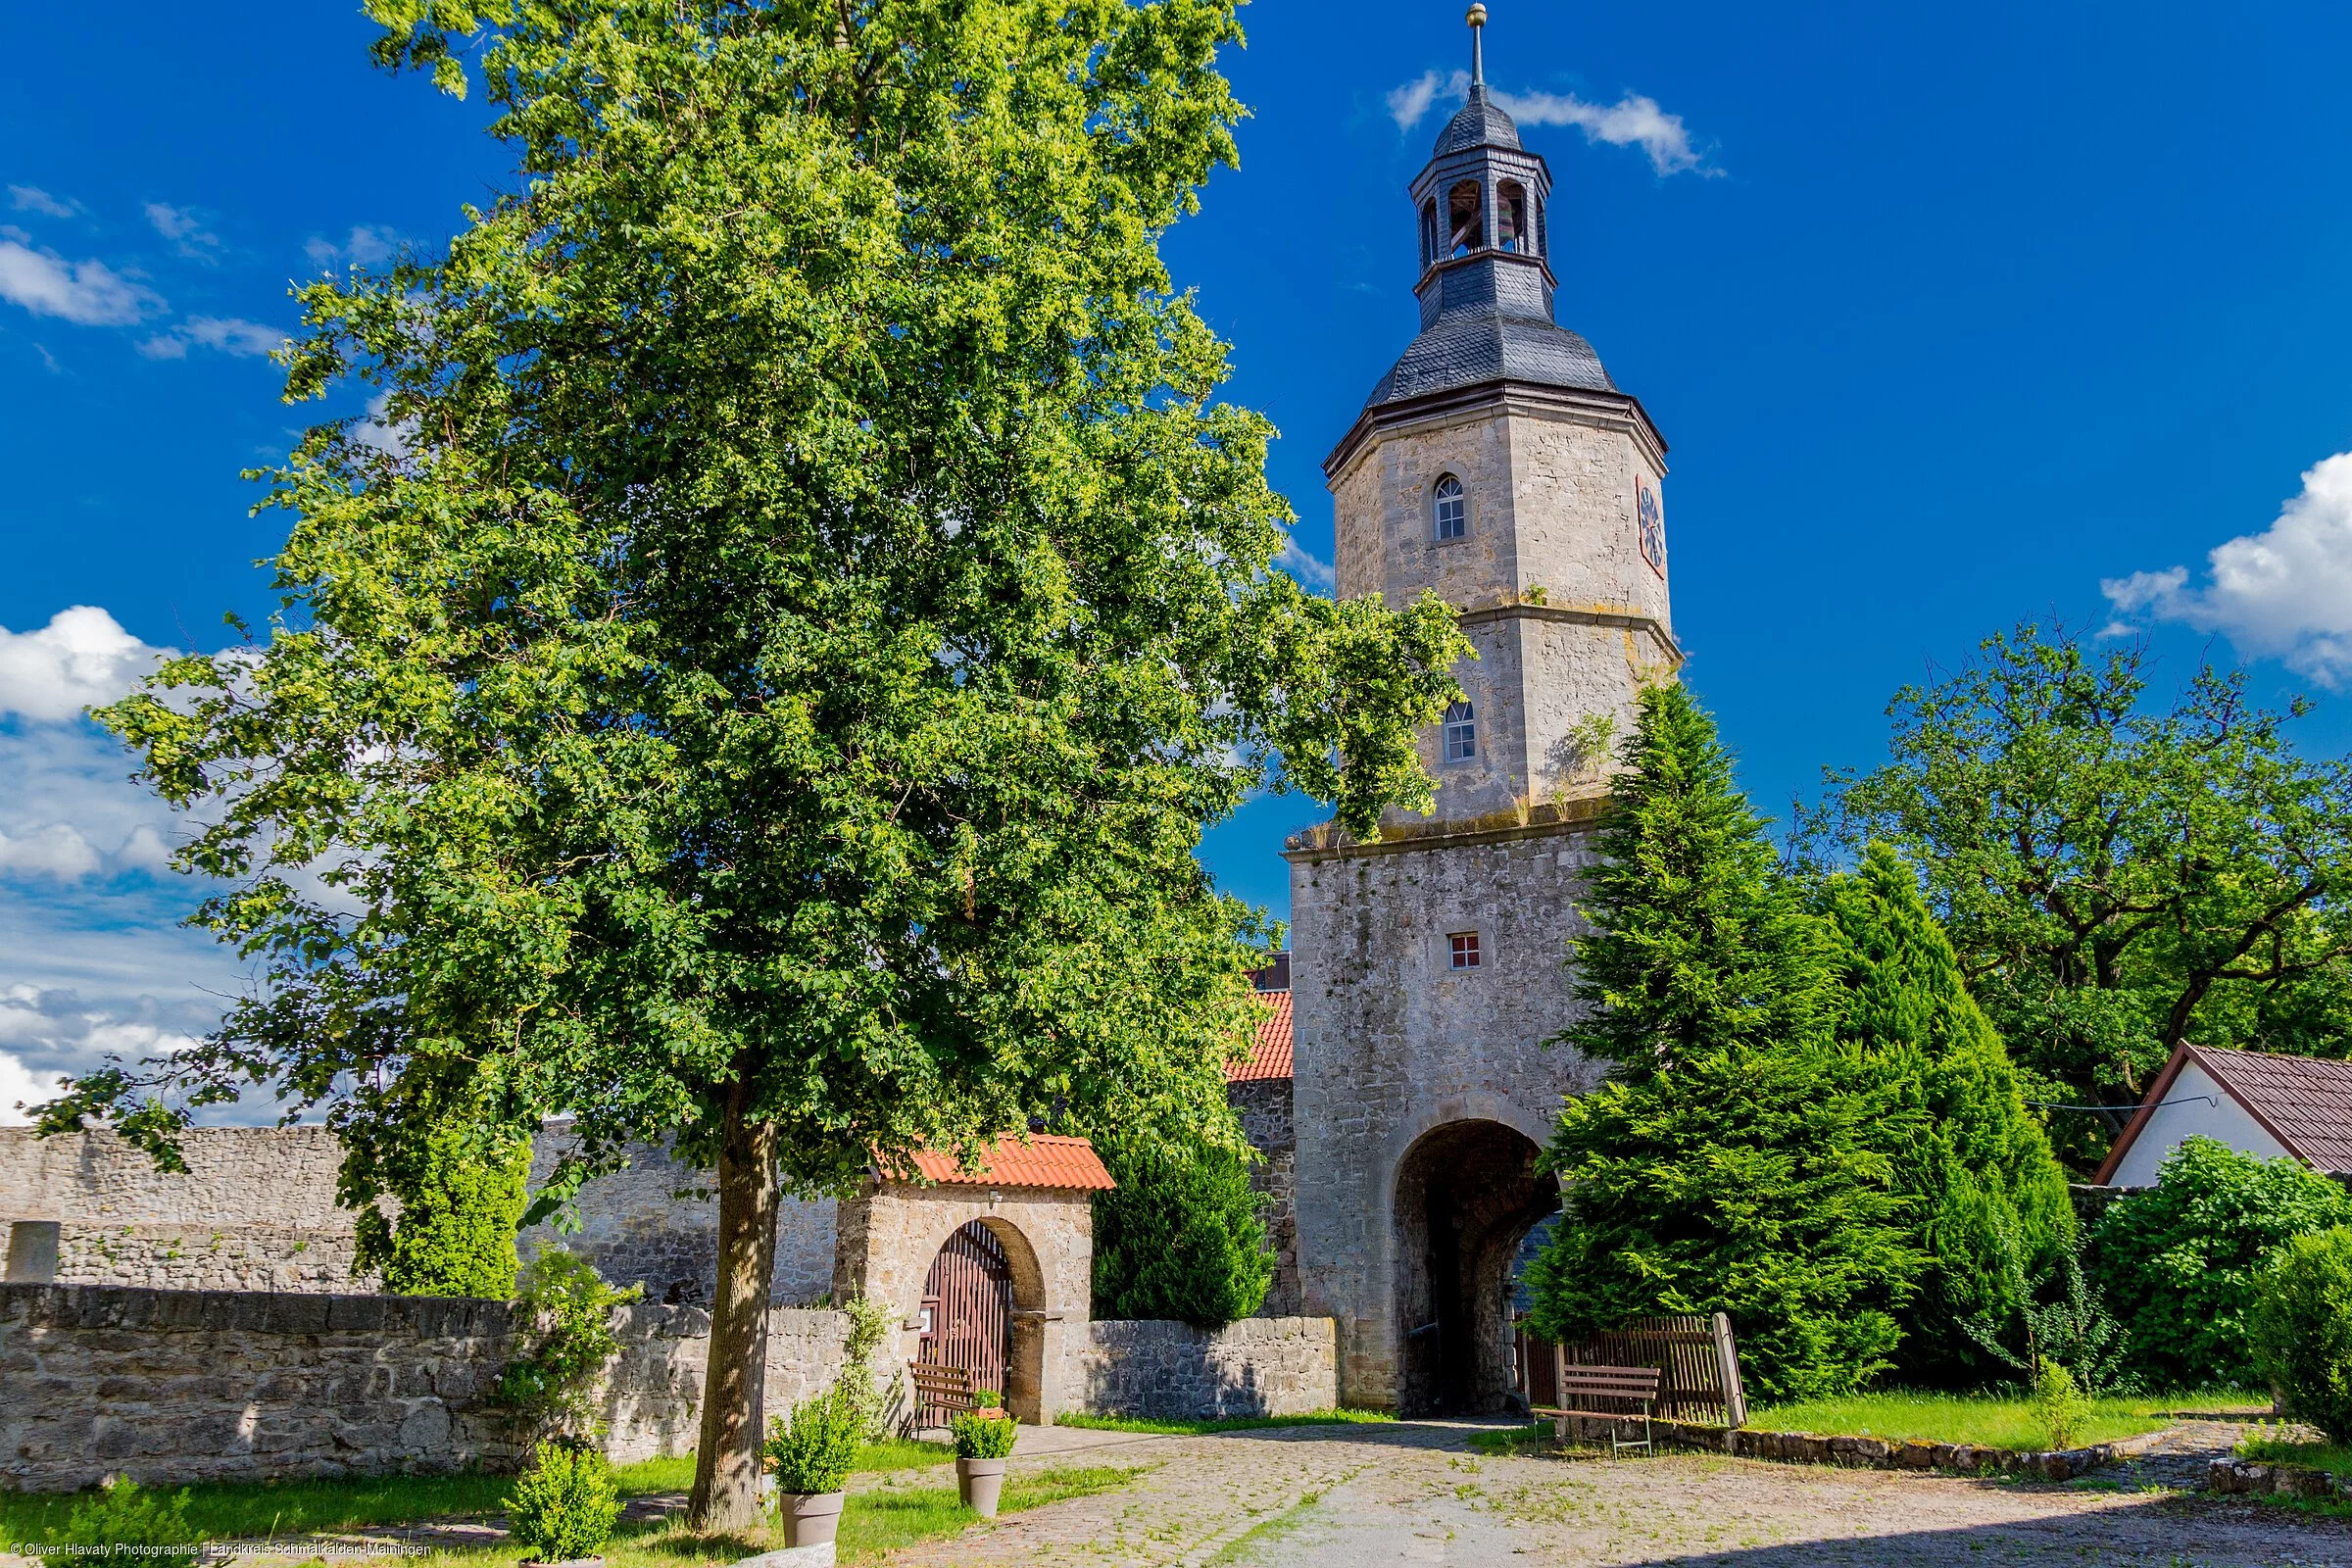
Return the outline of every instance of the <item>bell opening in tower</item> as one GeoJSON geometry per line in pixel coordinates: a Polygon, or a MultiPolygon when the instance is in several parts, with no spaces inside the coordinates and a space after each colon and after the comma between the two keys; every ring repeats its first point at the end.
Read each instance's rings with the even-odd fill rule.
{"type": "Polygon", "coordinates": [[[1484,245],[1483,196],[1479,183],[1473,179],[1455,183],[1448,194],[1449,256],[1457,258],[1468,255],[1484,245]]]}
{"type": "Polygon", "coordinates": [[[1516,181],[1502,181],[1497,188],[1497,248],[1506,252],[1525,253],[1531,250],[1527,220],[1527,197],[1523,185],[1516,181]]]}

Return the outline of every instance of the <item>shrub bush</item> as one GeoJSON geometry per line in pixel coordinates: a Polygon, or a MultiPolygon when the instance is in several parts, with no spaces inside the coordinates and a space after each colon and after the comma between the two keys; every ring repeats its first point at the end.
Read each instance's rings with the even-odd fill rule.
{"type": "Polygon", "coordinates": [[[854,1467],[863,1439],[862,1418],[857,1405],[838,1387],[796,1405],[787,1416],[772,1418],[762,1450],[767,1467],[776,1477],[779,1491],[785,1494],[817,1494],[841,1491],[854,1467]]]}
{"type": "Polygon", "coordinates": [[[586,1260],[553,1245],[544,1247],[523,1269],[515,1304],[517,1316],[535,1335],[530,1348],[507,1364],[501,1374],[496,1396],[529,1425],[543,1432],[589,1436],[603,1426],[595,1400],[598,1377],[620,1347],[611,1325],[612,1308],[640,1298],[642,1285],[614,1291],[586,1260]]]}
{"type": "Polygon", "coordinates": [[[956,1457],[971,1459],[1001,1458],[1010,1454],[1017,1439],[1017,1423],[1008,1415],[998,1414],[994,1403],[984,1403],[971,1410],[956,1414],[950,1422],[956,1457]]]}
{"type": "Polygon", "coordinates": [[[2156,1187],[2114,1202],[2093,1230],[2086,1261],[2130,1339],[2132,1357],[2158,1386],[2256,1385],[2260,1377],[2249,1350],[2246,1325],[2258,1277],[2275,1250],[2292,1238],[2352,1222],[2352,1195],[2287,1156],[2268,1161],[2240,1153],[2211,1139],[2189,1138],[2166,1157],[2156,1187]]]}
{"type": "Polygon", "coordinates": [[[1116,1186],[1094,1199],[1094,1315],[1110,1319],[1173,1319],[1211,1329],[1253,1315],[1261,1306],[1273,1276],[1274,1261],[1261,1217],[1265,1198],[1251,1188],[1244,1157],[1232,1150],[1194,1141],[1169,1150],[1135,1136],[1098,1135],[1094,1143],[1116,1186]]]}
{"type": "Polygon", "coordinates": [[[610,1538],[620,1508],[615,1479],[604,1455],[582,1443],[551,1440],[538,1446],[531,1466],[518,1477],[514,1493],[505,1500],[511,1537],[531,1548],[542,1563],[594,1556],[610,1538]]]}
{"type": "Polygon", "coordinates": [[[2337,1226],[2286,1240],[2258,1278],[2248,1323],[2252,1358],[2288,1413],[2315,1426],[2338,1442],[2352,1441],[2352,1228],[2337,1226]]]}
{"type": "Polygon", "coordinates": [[[2093,1401],[2078,1385],[2072,1373],[2058,1361],[2044,1359],[2035,1376],[2031,1402],[2034,1413],[2042,1428],[2049,1449],[2071,1448],[2093,1412],[2093,1401]]]}
{"type": "Polygon", "coordinates": [[[184,1490],[167,1495],[143,1489],[126,1476],[115,1478],[74,1505],[63,1532],[50,1544],[74,1547],[172,1547],[194,1544],[202,1534],[185,1518],[190,1494],[184,1490]]]}

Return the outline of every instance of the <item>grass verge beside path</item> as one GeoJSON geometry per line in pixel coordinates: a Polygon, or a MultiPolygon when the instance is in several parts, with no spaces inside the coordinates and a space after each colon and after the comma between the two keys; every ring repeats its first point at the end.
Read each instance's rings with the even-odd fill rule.
{"type": "MultiPolygon", "coordinates": [[[[886,1486],[850,1495],[840,1525],[837,1550],[843,1563],[869,1563],[900,1547],[958,1532],[976,1520],[953,1488],[886,1486]]],[[[1008,1472],[1001,1499],[999,1517],[1125,1487],[1153,1466],[1064,1466],[1036,1472],[1008,1472]]]]}
{"type": "MultiPolygon", "coordinates": [[[[1750,1412],[1747,1426],[1757,1430],[1973,1445],[2029,1451],[2047,1448],[2047,1434],[2024,1398],[1891,1391],[1763,1407],[1750,1412]]],[[[2227,1390],[2101,1398],[2074,1442],[2075,1446],[2115,1441],[2162,1429],[2188,1415],[2255,1417],[2269,1409],[2241,1392],[2227,1390]]],[[[1549,1422],[1474,1434],[1468,1444],[1478,1452],[1500,1454],[1549,1451],[1556,1445],[1549,1422]]],[[[2330,1467],[2327,1459],[2295,1457],[2288,1448],[2317,1446],[2275,1443],[2278,1451],[2250,1455],[2330,1467]]],[[[2352,1474],[2352,1450],[2332,1448],[2338,1464],[2352,1474]]]]}
{"type": "MultiPolygon", "coordinates": [[[[411,1475],[188,1486],[187,1520],[206,1541],[309,1535],[499,1513],[515,1481],[512,1476],[471,1472],[441,1476],[411,1475]]],[[[41,1543],[59,1537],[81,1494],[0,1493],[0,1542],[41,1543]]],[[[622,1496],[688,1492],[693,1482],[694,1458],[686,1454],[615,1467],[615,1478],[622,1496]]],[[[954,1450],[947,1445],[894,1439],[862,1448],[856,1469],[862,1473],[890,1472],[948,1462],[954,1450]]],[[[180,1489],[157,1488],[160,1496],[180,1489]]]]}
{"type": "Polygon", "coordinates": [[[2282,1424],[2274,1428],[2267,1421],[2260,1424],[2237,1445],[2237,1454],[2257,1461],[2298,1464],[2328,1471],[2339,1476],[2352,1475],[2352,1446],[2324,1441],[2297,1441],[2286,1436],[2289,1429],[2282,1424]]]}
{"type": "Polygon", "coordinates": [[[1095,1415],[1067,1412],[1056,1416],[1054,1425],[1066,1428],[1172,1436],[1202,1435],[1239,1431],[1322,1425],[1395,1422],[1396,1417],[1388,1412],[1352,1409],[1339,1409],[1296,1415],[1193,1419],[1158,1419],[1095,1415]]]}
{"type": "MultiPolygon", "coordinates": [[[[1750,1412],[1748,1426],[1760,1430],[1976,1445],[2023,1450],[2047,1448],[2047,1434],[2025,1398],[1888,1391],[1838,1398],[1804,1401],[1763,1407],[1750,1412]]],[[[2206,1391],[2146,1396],[2111,1396],[2095,1400],[2092,1414],[2074,1439],[2075,1446],[2115,1441],[2162,1429],[2183,1410],[2212,1411],[2248,1403],[2243,1393],[2206,1391]]]]}

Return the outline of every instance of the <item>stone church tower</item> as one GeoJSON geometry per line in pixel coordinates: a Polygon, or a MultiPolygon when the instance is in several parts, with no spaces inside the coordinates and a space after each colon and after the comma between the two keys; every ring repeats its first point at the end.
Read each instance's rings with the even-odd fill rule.
{"type": "MultiPolygon", "coordinates": [[[[1586,339],[1554,323],[1550,172],[1486,92],[1482,68],[1410,191],[1417,221],[1420,329],[1324,466],[1336,508],[1338,593],[1402,604],[1432,589],[1453,606],[1478,657],[1455,670],[1466,698],[1421,743],[1439,791],[1429,817],[1392,813],[1377,844],[1351,844],[1327,825],[1292,839],[1297,1245],[1304,1310],[1339,1319],[1344,1400],[1414,1411],[1496,1409],[1512,1383],[1508,1272],[1518,1245],[1557,1199],[1531,1167],[1564,1095],[1586,1091],[1598,1075],[1571,1051],[1543,1047],[1573,1015],[1564,951],[1613,746],[1630,731],[1638,689],[1672,674],[1683,659],[1670,628],[1661,494],[1665,444],[1637,399],[1615,387],[1586,339]]],[[[1593,243],[1578,224],[1559,225],[1564,245],[1593,243]]],[[[1485,16],[1471,8],[1475,63],[1485,16]]]]}

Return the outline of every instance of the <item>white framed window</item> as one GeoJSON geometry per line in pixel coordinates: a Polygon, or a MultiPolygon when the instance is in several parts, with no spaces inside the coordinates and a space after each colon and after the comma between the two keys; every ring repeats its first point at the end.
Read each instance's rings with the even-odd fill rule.
{"type": "Polygon", "coordinates": [[[1449,934],[1450,963],[1454,970],[1482,968],[1482,956],[1479,934],[1475,931],[1449,934]]]}
{"type": "Polygon", "coordinates": [[[1433,536],[1440,541],[1459,540],[1466,536],[1467,510],[1465,489],[1456,476],[1447,473],[1439,480],[1433,491],[1433,536]]]}
{"type": "Polygon", "coordinates": [[[1476,724],[1473,704],[1464,701],[1451,704],[1445,716],[1443,734],[1443,757],[1447,763],[1474,760],[1477,756],[1476,724]]]}

